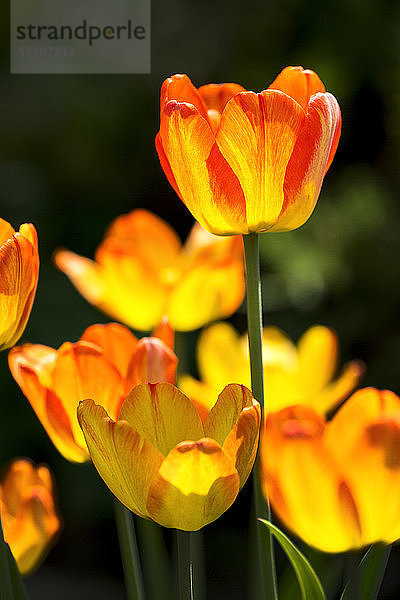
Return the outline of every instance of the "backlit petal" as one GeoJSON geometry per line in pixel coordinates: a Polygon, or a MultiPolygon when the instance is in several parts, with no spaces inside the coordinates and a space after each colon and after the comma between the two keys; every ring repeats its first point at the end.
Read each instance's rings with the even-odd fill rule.
{"type": "Polygon", "coordinates": [[[147,505],[149,515],[161,525],[190,531],[199,529],[216,519],[231,506],[237,495],[239,487],[239,478],[236,470],[231,460],[214,440],[203,438],[197,441],[184,442],[172,449],[162,463],[159,470],[150,487],[147,505]]]}
{"type": "Polygon", "coordinates": [[[300,382],[304,396],[312,397],[328,384],[332,378],[336,369],[338,357],[338,342],[336,333],[333,330],[326,327],[317,325],[308,329],[299,340],[298,347],[299,374],[300,382]]]}
{"type": "Polygon", "coordinates": [[[117,369],[123,378],[127,377],[129,364],[138,345],[138,339],[133,335],[129,329],[117,323],[110,323],[105,325],[96,324],[91,326],[86,329],[80,340],[90,342],[100,347],[104,354],[117,369]]]}
{"type": "Polygon", "coordinates": [[[209,84],[199,87],[198,92],[206,108],[208,120],[214,132],[216,131],[219,125],[222,113],[228,101],[237,94],[246,90],[241,85],[232,83],[226,83],[224,84],[209,84]]]}
{"type": "Polygon", "coordinates": [[[113,422],[102,407],[97,405],[91,400],[86,400],[78,406],[78,419],[86,440],[92,460],[101,477],[112,492],[124,505],[140,516],[147,517],[146,501],[150,485],[162,462],[162,455],[154,446],[141,436],[126,421],[113,422]]]}
{"type": "Polygon", "coordinates": [[[167,316],[163,316],[159,324],[155,328],[152,333],[152,337],[156,337],[166,344],[171,350],[174,350],[175,338],[175,334],[174,330],[170,324],[167,316]]]}
{"type": "Polygon", "coordinates": [[[199,415],[191,402],[183,393],[170,383],[136,385],[123,404],[120,414],[119,419],[127,421],[138,433],[155,447],[165,456],[179,443],[186,440],[197,440],[204,436],[204,430],[199,415]]]}
{"type": "Polygon", "coordinates": [[[140,383],[149,383],[153,384],[161,382],[169,382],[174,384],[176,379],[176,372],[178,360],[173,351],[160,340],[151,336],[150,338],[143,338],[138,342],[136,350],[130,361],[127,377],[127,394],[136,385],[140,383]]]}
{"type": "Polygon", "coordinates": [[[283,69],[268,89],[280,90],[288,95],[298,102],[306,112],[310,97],[318,92],[325,92],[325,88],[322,82],[316,73],[311,70],[305,70],[301,67],[294,67],[290,66],[283,69]]]}
{"type": "Polygon", "coordinates": [[[324,388],[313,399],[312,405],[317,412],[326,413],[332,410],[346,398],[357,386],[365,370],[365,367],[363,363],[359,361],[352,361],[345,365],[339,377],[324,388]]]}
{"type": "Polygon", "coordinates": [[[212,386],[197,380],[188,375],[184,375],[178,379],[178,386],[182,391],[186,395],[189,397],[195,406],[203,424],[207,418],[210,411],[217,399],[217,392],[212,386]]]}
{"type": "Polygon", "coordinates": [[[200,224],[211,232],[221,235],[246,232],[244,198],[238,180],[216,146],[214,136],[208,121],[199,113],[198,109],[186,101],[181,103],[173,100],[164,105],[161,116],[160,133],[162,147],[184,202],[200,224]]]}
{"type": "Polygon", "coordinates": [[[246,220],[249,231],[266,231],[274,225],[280,215],[284,201],[283,186],[286,170],[289,162],[305,117],[304,110],[293,99],[279,91],[267,90],[259,94],[245,92],[236,96],[226,105],[216,137],[218,147],[238,178],[246,200],[246,220]]]}
{"type": "Polygon", "coordinates": [[[283,185],[284,193],[284,200],[278,222],[272,230],[277,231],[284,231],[294,229],[301,226],[309,218],[316,204],[322,183],[335,142],[338,138],[338,129],[341,119],[339,106],[335,98],[329,93],[322,94],[318,92],[309,102],[307,115],[299,134],[287,167],[283,185]]]}
{"type": "Polygon", "coordinates": [[[205,434],[218,442],[234,463],[240,477],[240,488],[244,485],[252,469],[257,452],[260,421],[261,417],[259,404],[253,397],[250,391],[244,386],[236,384],[230,384],[223,390],[211,411],[204,425],[205,434]]]}

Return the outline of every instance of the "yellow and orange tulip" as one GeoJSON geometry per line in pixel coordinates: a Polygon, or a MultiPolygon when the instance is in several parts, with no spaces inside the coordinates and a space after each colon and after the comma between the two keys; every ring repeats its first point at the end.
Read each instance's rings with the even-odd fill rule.
{"type": "Polygon", "coordinates": [[[317,201],[324,176],[332,161],[337,147],[341,128],[341,116],[338,101],[326,89],[316,73],[299,67],[286,67],[267,89],[258,94],[248,91],[238,84],[209,84],[196,89],[186,75],[175,75],[165,80],[161,92],[160,130],[156,139],[156,146],[162,167],[170,183],[196,219],[206,230],[218,235],[246,234],[251,232],[284,231],[299,228],[310,216],[317,201]]]}
{"type": "Polygon", "coordinates": [[[14,378],[29,401],[50,438],[62,455],[68,460],[81,463],[90,459],[83,435],[78,423],[76,413],[79,402],[86,398],[91,398],[103,406],[113,418],[117,418],[124,398],[134,385],[143,382],[175,381],[177,361],[175,354],[158,338],[143,338],[139,340],[125,327],[116,323],[105,325],[93,325],[86,330],[78,342],[74,343],[66,342],[57,350],[43,345],[27,344],[12,349],[9,354],[9,367],[14,378]]]}
{"type": "Polygon", "coordinates": [[[109,488],[122,503],[139,516],[151,519],[166,527],[195,531],[215,520],[230,507],[250,474],[257,450],[260,418],[260,406],[246,387],[231,383],[224,390],[203,423],[193,403],[176,387],[168,383],[138,385],[131,392],[123,404],[117,421],[111,419],[102,406],[98,406],[90,399],[80,402],[78,416],[94,465],[109,488]]]}
{"type": "Polygon", "coordinates": [[[164,221],[145,210],[135,210],[130,213],[119,217],[112,223],[96,253],[95,262],[69,251],[61,250],[55,254],[56,265],[67,275],[78,290],[86,299],[108,315],[138,330],[151,330],[165,314],[174,330],[190,330],[198,328],[216,319],[227,317],[234,313],[240,305],[244,296],[244,271],[242,242],[239,237],[225,240],[212,236],[196,224],[183,247],[175,231],[164,221]]]}
{"type": "Polygon", "coordinates": [[[24,575],[29,573],[36,568],[47,552],[61,526],[59,515],[55,507],[54,496],[54,488],[51,474],[48,468],[43,465],[36,467],[27,459],[17,459],[10,464],[2,480],[0,487],[0,509],[5,541],[8,543],[20,571],[24,575]]]}
{"type": "MultiPolygon", "coordinates": [[[[276,411],[290,405],[297,404],[312,406],[318,413],[325,413],[339,404],[357,385],[363,370],[362,364],[358,361],[352,361],[346,365],[338,379],[333,380],[338,360],[338,341],[336,333],[330,328],[317,325],[306,331],[299,341],[297,347],[293,343],[282,331],[274,327],[265,327],[263,333],[263,353],[266,406],[268,411],[276,411]]],[[[179,386],[195,403],[199,411],[210,410],[218,393],[231,381],[237,381],[250,387],[250,367],[247,336],[241,336],[229,323],[217,323],[202,332],[197,349],[198,367],[202,381],[198,381],[186,374],[179,379],[179,386]]]]}
{"type": "Polygon", "coordinates": [[[31,224],[23,224],[17,233],[7,221],[0,219],[0,350],[5,350],[16,344],[25,329],[31,310],[35,295],[38,280],[39,264],[38,242],[35,227],[31,224]]]}
{"type": "Polygon", "coordinates": [[[391,543],[400,538],[400,397],[389,391],[379,391],[373,388],[366,388],[357,392],[347,401],[329,423],[309,407],[290,407],[269,415],[260,448],[261,464],[261,476],[264,493],[268,495],[274,510],[286,526],[310,545],[327,552],[342,552],[378,542],[391,543]]]}

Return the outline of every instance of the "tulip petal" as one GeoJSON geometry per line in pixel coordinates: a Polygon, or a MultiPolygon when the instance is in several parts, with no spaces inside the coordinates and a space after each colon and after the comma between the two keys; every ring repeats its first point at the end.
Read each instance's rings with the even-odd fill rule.
{"type": "Polygon", "coordinates": [[[178,444],[185,440],[197,440],[204,436],[204,430],[199,416],[195,408],[188,398],[171,383],[159,383],[157,384],[141,384],[132,389],[122,406],[119,418],[127,421],[141,436],[147,440],[165,456],[178,444]]]}
{"type": "Polygon", "coordinates": [[[160,466],[159,470],[150,487],[147,504],[147,510],[152,519],[166,527],[171,527],[189,531],[195,531],[215,520],[229,508],[236,498],[239,487],[239,478],[231,459],[226,455],[217,442],[208,438],[203,438],[197,441],[183,442],[171,450],[160,466]]]}
{"type": "Polygon", "coordinates": [[[345,365],[339,377],[328,385],[315,396],[312,405],[317,412],[325,413],[326,414],[340,404],[357,386],[365,370],[365,367],[363,363],[359,361],[352,361],[345,365]]]}
{"type": "Polygon", "coordinates": [[[252,469],[257,451],[261,416],[259,403],[254,399],[251,393],[244,385],[230,384],[223,390],[211,411],[204,425],[204,430],[206,435],[216,440],[234,463],[240,478],[240,488],[244,485],[252,469]]]}
{"type": "Polygon", "coordinates": [[[325,387],[332,378],[336,369],[338,357],[338,342],[336,333],[333,330],[326,327],[317,325],[310,328],[306,331],[300,339],[298,345],[298,359],[299,363],[300,383],[304,396],[311,398],[325,387]]]}
{"type": "Polygon", "coordinates": [[[46,346],[26,344],[20,347],[13,348],[9,354],[9,365],[11,373],[30,403],[41,423],[54,444],[61,454],[68,460],[76,462],[83,462],[89,459],[85,444],[79,445],[75,440],[71,426],[70,420],[60,400],[50,389],[52,382],[52,374],[57,354],[55,350],[46,346]]]}
{"type": "Polygon", "coordinates": [[[105,355],[109,360],[118,370],[122,377],[127,377],[129,364],[138,346],[138,339],[125,327],[117,323],[111,323],[104,325],[96,324],[87,328],[79,341],[87,341],[100,347],[105,355]]]}
{"type": "Polygon", "coordinates": [[[193,85],[189,77],[184,74],[176,74],[171,77],[166,79],[163,84],[161,90],[160,100],[161,112],[163,108],[169,101],[174,100],[178,102],[184,102],[193,105],[203,117],[207,118],[207,110],[198,89],[193,85]]]}
{"type": "Polygon", "coordinates": [[[62,345],[58,351],[52,379],[52,390],[57,397],[61,399],[64,408],[69,418],[74,436],[77,443],[84,447],[84,439],[76,418],[76,412],[79,401],[90,398],[102,405],[114,419],[118,416],[124,393],[124,382],[117,370],[107,359],[99,348],[83,341],[74,344],[67,342],[62,345]]]}
{"type": "Polygon", "coordinates": [[[231,234],[233,228],[237,234],[248,232],[245,223],[245,207],[243,194],[238,181],[228,164],[219,151],[215,143],[214,135],[208,122],[192,104],[172,100],[163,105],[160,127],[160,136],[164,155],[169,164],[181,197],[198,222],[209,231],[220,235],[231,234]]]}
{"type": "Polygon", "coordinates": [[[0,219],[0,244],[4,243],[11,238],[15,233],[15,231],[13,227],[5,220],[1,218],[0,219]]]}
{"type": "Polygon", "coordinates": [[[197,90],[207,110],[207,118],[214,132],[216,131],[219,125],[222,113],[228,101],[239,93],[246,91],[241,85],[232,83],[227,83],[223,84],[209,84],[202,86],[197,90]]]}
{"type": "Polygon", "coordinates": [[[113,494],[127,507],[140,516],[147,518],[146,501],[150,485],[162,462],[162,454],[155,448],[126,422],[122,421],[115,422],[110,419],[102,406],[97,406],[92,400],[88,399],[80,403],[78,409],[78,419],[84,435],[93,462],[100,475],[113,494]]]}
{"type": "Polygon", "coordinates": [[[325,92],[325,88],[322,82],[316,73],[311,70],[304,70],[301,66],[296,67],[290,66],[282,70],[268,89],[280,90],[294,99],[307,111],[308,104],[311,96],[319,92],[325,92]]]}
{"type": "Polygon", "coordinates": [[[286,170],[284,181],[284,200],[278,222],[272,231],[285,231],[294,229],[304,224],[311,214],[317,201],[321,187],[323,178],[335,145],[338,140],[341,118],[339,105],[334,97],[328,93],[323,94],[318,93],[309,101],[307,116],[301,129],[286,170]]]}
{"type": "Polygon", "coordinates": [[[305,117],[304,110],[292,98],[279,91],[267,90],[259,94],[245,92],[236,96],[226,105],[216,137],[218,147],[239,180],[246,200],[246,220],[249,231],[266,231],[272,227],[280,215],[284,201],[283,186],[287,166],[289,162],[305,117]]]}
{"type": "MultiPolygon", "coordinates": [[[[25,224],[25,226],[21,226],[21,230],[3,243],[0,248],[0,271],[1,275],[0,286],[0,351],[12,346],[17,342],[24,330],[31,311],[37,285],[39,266],[39,260],[36,231],[32,225],[25,224]]],[[[3,234],[7,228],[5,225],[3,229],[3,234]]]]}
{"type": "Polygon", "coordinates": [[[163,316],[160,322],[152,332],[152,337],[155,337],[161,340],[167,346],[172,350],[174,350],[175,339],[175,335],[174,330],[170,324],[167,316],[163,316]]]}
{"type": "Polygon", "coordinates": [[[127,376],[127,394],[136,385],[142,383],[149,383],[153,384],[161,382],[166,382],[175,383],[178,359],[172,350],[157,338],[152,337],[150,338],[143,338],[138,342],[136,350],[130,361],[127,376]]]}
{"type": "Polygon", "coordinates": [[[213,387],[219,394],[225,386],[232,382],[237,382],[250,385],[250,372],[249,365],[244,356],[242,339],[234,328],[229,323],[216,323],[203,331],[200,336],[197,349],[197,355],[198,365],[202,380],[213,387]]]}
{"type": "Polygon", "coordinates": [[[218,393],[212,386],[197,380],[188,375],[184,375],[178,379],[178,386],[186,396],[187,395],[195,406],[203,424],[207,418],[210,411],[215,404],[218,393]]]}

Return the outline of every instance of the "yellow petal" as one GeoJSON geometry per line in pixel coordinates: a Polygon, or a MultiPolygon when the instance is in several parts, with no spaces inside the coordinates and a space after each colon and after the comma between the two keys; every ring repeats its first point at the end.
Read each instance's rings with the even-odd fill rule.
{"type": "Polygon", "coordinates": [[[300,339],[298,345],[299,374],[300,382],[304,395],[310,398],[321,390],[332,378],[336,370],[338,355],[338,346],[337,335],[333,330],[326,327],[317,325],[312,327],[306,331],[300,339]]]}
{"type": "Polygon", "coordinates": [[[150,487],[147,505],[148,512],[152,519],[166,527],[171,527],[191,531],[197,530],[215,520],[229,508],[236,498],[239,487],[239,478],[236,470],[231,460],[214,440],[203,438],[197,441],[184,442],[172,449],[162,463],[159,470],[150,487]]]}
{"type": "Polygon", "coordinates": [[[227,384],[234,382],[250,385],[250,372],[248,360],[245,355],[241,339],[235,329],[229,323],[217,323],[203,331],[198,342],[197,353],[198,363],[199,369],[202,379],[220,393],[227,384]]]}
{"type": "Polygon", "coordinates": [[[184,375],[178,379],[178,387],[191,399],[197,410],[203,423],[204,423],[207,418],[209,413],[216,401],[218,392],[211,386],[205,383],[199,381],[188,375],[184,375]]]}
{"type": "Polygon", "coordinates": [[[204,430],[199,416],[193,404],[183,393],[170,383],[160,383],[156,384],[142,384],[135,387],[124,402],[118,419],[125,420],[144,438],[165,456],[179,443],[186,440],[197,440],[204,436],[204,430]]]}
{"type": "Polygon", "coordinates": [[[89,399],[80,403],[78,409],[78,419],[84,435],[93,462],[100,475],[113,494],[126,506],[136,514],[143,517],[148,517],[146,502],[150,485],[160,466],[163,458],[160,452],[125,421],[114,422],[108,416],[105,410],[89,399]]]}
{"type": "Polygon", "coordinates": [[[236,384],[230,384],[220,394],[204,425],[205,436],[215,439],[222,447],[226,454],[230,456],[240,476],[240,488],[244,485],[252,469],[257,452],[259,431],[261,416],[259,403],[253,397],[250,391],[244,386],[236,384]]]}
{"type": "Polygon", "coordinates": [[[324,388],[313,399],[312,405],[317,412],[327,413],[333,409],[349,395],[357,386],[365,370],[364,364],[360,361],[352,361],[345,365],[339,377],[324,388]]]}
{"type": "Polygon", "coordinates": [[[283,186],[287,167],[297,140],[305,115],[304,110],[293,99],[279,91],[267,90],[259,94],[244,92],[237,95],[228,102],[222,115],[220,125],[216,135],[216,140],[220,150],[240,182],[246,201],[246,220],[249,231],[265,231],[271,228],[279,218],[284,202],[284,191],[283,186]]]}

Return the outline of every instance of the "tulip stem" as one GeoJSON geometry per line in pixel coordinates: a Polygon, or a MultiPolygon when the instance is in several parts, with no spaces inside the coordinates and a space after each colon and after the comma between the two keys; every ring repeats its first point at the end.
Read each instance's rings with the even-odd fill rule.
{"type": "Polygon", "coordinates": [[[192,532],[177,530],[177,541],[178,563],[179,600],[202,600],[197,598],[195,598],[194,589],[193,564],[192,549],[192,532]]]}
{"type": "Polygon", "coordinates": [[[144,586],[139,554],[138,550],[135,530],[133,516],[131,512],[114,497],[114,510],[123,567],[128,599],[131,600],[145,600],[144,586]]]}
{"type": "MultiPolygon", "coordinates": [[[[262,305],[259,248],[259,240],[257,232],[243,235],[245,253],[246,273],[247,305],[247,313],[252,392],[260,404],[262,417],[260,423],[264,423],[264,386],[262,352],[262,305]]],[[[272,534],[261,529],[261,524],[257,520],[257,537],[260,567],[264,597],[269,600],[277,600],[278,598],[272,534]]],[[[271,513],[268,499],[263,498],[259,474],[259,460],[257,456],[253,477],[254,492],[256,519],[263,518],[271,521],[271,513]]]]}

